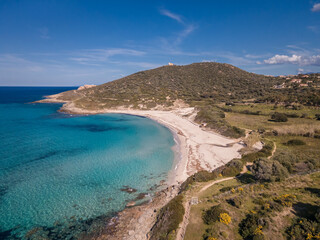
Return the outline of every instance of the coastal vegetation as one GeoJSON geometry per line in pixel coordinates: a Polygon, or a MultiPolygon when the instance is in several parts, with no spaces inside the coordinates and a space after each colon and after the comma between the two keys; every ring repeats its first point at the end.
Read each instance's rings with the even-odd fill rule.
{"type": "MultiPolygon", "coordinates": [[[[248,147],[240,159],[235,159],[211,172],[201,171],[191,176],[181,185],[180,194],[184,196],[184,202],[197,195],[199,204],[191,205],[189,217],[189,223],[185,232],[185,239],[197,239],[201,240],[214,239],[317,239],[320,235],[319,221],[320,185],[320,139],[318,135],[318,121],[315,117],[316,110],[312,107],[304,106],[294,111],[298,115],[304,117],[289,117],[287,122],[270,121],[273,105],[257,103],[253,108],[260,108],[262,113],[256,114],[241,113],[235,109],[247,108],[247,106],[238,104],[229,107],[233,111],[224,111],[218,105],[213,108],[222,110],[225,115],[224,119],[227,123],[249,131],[244,141],[250,147],[257,139],[263,142],[262,150],[255,151],[248,147]],[[224,213],[229,215],[228,225],[221,222],[219,216],[224,213]],[[201,192],[201,188],[214,181],[218,182],[201,192]],[[242,172],[245,165],[248,171],[242,172]],[[311,129],[304,126],[313,126],[311,129]]],[[[285,107],[279,107],[280,112],[286,112],[285,107]]],[[[222,116],[222,112],[217,112],[222,116]]]]}

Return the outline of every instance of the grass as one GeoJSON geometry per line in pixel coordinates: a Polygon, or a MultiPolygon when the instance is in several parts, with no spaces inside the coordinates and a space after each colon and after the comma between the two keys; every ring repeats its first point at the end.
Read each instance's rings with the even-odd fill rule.
{"type": "Polygon", "coordinates": [[[214,236],[219,239],[243,239],[239,234],[239,223],[245,218],[246,214],[259,212],[262,207],[263,209],[263,204],[269,201],[273,201],[278,196],[289,194],[296,196],[292,207],[284,207],[279,211],[271,210],[265,215],[261,215],[270,223],[262,228],[262,230],[268,239],[285,239],[285,231],[290,225],[293,219],[298,217],[305,212],[310,212],[313,206],[319,204],[319,197],[316,190],[320,183],[320,172],[303,176],[295,176],[288,179],[283,182],[277,182],[262,186],[259,184],[247,185],[244,189],[242,193],[238,191],[234,193],[223,194],[217,195],[219,191],[222,187],[231,186],[237,187],[240,183],[235,180],[227,181],[209,188],[199,197],[200,203],[191,207],[190,218],[185,237],[186,240],[202,240],[207,229],[213,229],[214,236]],[[207,226],[202,219],[203,211],[217,204],[222,204],[225,209],[230,213],[233,222],[227,226],[218,222],[207,226]],[[236,196],[241,196],[243,203],[239,209],[227,203],[227,200],[236,196]],[[303,207],[293,215],[291,210],[299,207],[303,207]]]}
{"type": "Polygon", "coordinates": [[[290,118],[289,117],[288,122],[276,122],[270,121],[269,122],[270,118],[269,116],[257,115],[250,115],[238,113],[232,113],[226,113],[226,118],[225,116],[226,121],[230,123],[232,125],[240,128],[256,130],[260,129],[271,130],[277,129],[286,128],[290,129],[296,127],[294,126],[299,126],[300,130],[307,126],[314,126],[314,128],[320,128],[320,121],[315,120],[311,119],[301,118],[290,118]]]}
{"type": "Polygon", "coordinates": [[[282,105],[278,105],[270,104],[261,104],[254,103],[250,104],[237,104],[233,106],[227,106],[219,105],[225,109],[230,110],[235,113],[242,113],[246,111],[249,113],[259,113],[259,115],[269,116],[275,112],[283,113],[289,116],[289,117],[292,116],[297,115],[297,117],[301,117],[314,119],[316,114],[320,111],[319,107],[310,107],[299,105],[295,105],[299,109],[295,110],[291,109],[282,105]]]}
{"type": "Polygon", "coordinates": [[[201,194],[200,193],[199,199],[200,203],[197,205],[192,205],[190,212],[189,222],[184,239],[187,240],[197,240],[197,239],[201,240],[203,235],[205,231],[208,227],[207,225],[203,223],[202,216],[204,210],[213,205],[217,202],[212,199],[212,196],[215,196],[220,194],[219,190],[225,187],[235,187],[235,188],[241,184],[236,180],[234,179],[231,180],[227,181],[216,184],[212,186],[207,189],[201,194]],[[210,200],[210,202],[207,201],[210,200]]]}

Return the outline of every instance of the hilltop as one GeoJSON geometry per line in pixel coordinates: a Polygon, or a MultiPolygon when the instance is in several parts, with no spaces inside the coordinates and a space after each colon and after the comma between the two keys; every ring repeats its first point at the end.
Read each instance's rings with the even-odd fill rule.
{"type": "Polygon", "coordinates": [[[88,89],[77,91],[66,92],[59,97],[62,100],[73,100],[76,106],[91,109],[107,108],[121,106],[130,106],[137,109],[142,108],[152,108],[157,105],[172,106],[175,100],[180,99],[191,105],[197,102],[207,100],[215,102],[234,100],[238,100],[261,97],[265,91],[267,91],[278,82],[276,78],[250,73],[228,64],[209,62],[204,63],[195,63],[183,66],[164,66],[150,70],[138,72],[129,76],[88,89]]]}

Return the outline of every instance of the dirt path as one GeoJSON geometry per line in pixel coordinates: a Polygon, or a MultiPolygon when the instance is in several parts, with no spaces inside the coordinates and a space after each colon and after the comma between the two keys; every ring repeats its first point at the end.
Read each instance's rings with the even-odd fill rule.
{"type": "MultiPolygon", "coordinates": [[[[235,177],[228,177],[226,178],[221,179],[208,183],[199,190],[197,194],[193,196],[189,196],[186,200],[184,204],[185,212],[183,219],[183,220],[180,224],[177,233],[176,240],[183,240],[185,235],[186,229],[189,222],[190,211],[191,207],[191,198],[194,197],[198,197],[200,193],[206,190],[210,187],[218,183],[219,183],[237,178],[235,177]]],[[[246,173],[248,170],[247,166],[249,166],[253,164],[254,163],[247,163],[244,167],[240,174],[242,174],[246,173]]]]}
{"type": "Polygon", "coordinates": [[[277,147],[275,142],[273,142],[274,146],[274,147],[271,154],[268,158],[269,159],[271,159],[274,155],[274,154],[276,151],[277,147]]]}
{"type": "MultiPolygon", "coordinates": [[[[188,196],[184,204],[185,212],[183,219],[179,226],[176,237],[176,240],[183,240],[185,235],[186,229],[189,222],[190,211],[191,207],[191,198],[194,197],[198,197],[200,193],[201,193],[209,188],[215,184],[234,179],[236,179],[236,177],[228,177],[226,178],[221,179],[211,182],[210,182],[205,185],[198,191],[196,195],[190,196],[188,196]]],[[[240,175],[244,174],[248,171],[248,167],[253,165],[253,162],[247,162],[243,169],[240,173],[240,175]]],[[[276,151],[277,147],[275,142],[273,142],[274,146],[274,147],[271,154],[267,159],[271,159],[276,151]]]]}

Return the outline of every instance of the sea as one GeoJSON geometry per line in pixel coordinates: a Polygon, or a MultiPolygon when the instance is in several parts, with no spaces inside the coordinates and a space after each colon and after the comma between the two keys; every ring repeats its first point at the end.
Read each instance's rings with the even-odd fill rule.
{"type": "Polygon", "coordinates": [[[106,222],[118,212],[123,210],[130,201],[140,204],[151,199],[154,193],[163,187],[161,183],[167,180],[169,171],[172,167],[175,153],[172,149],[175,144],[174,138],[169,129],[148,118],[138,116],[119,114],[75,115],[57,112],[63,104],[44,104],[31,102],[44,98],[44,96],[74,89],[74,87],[0,87],[0,239],[76,239],[96,236],[108,230],[106,222]]]}

